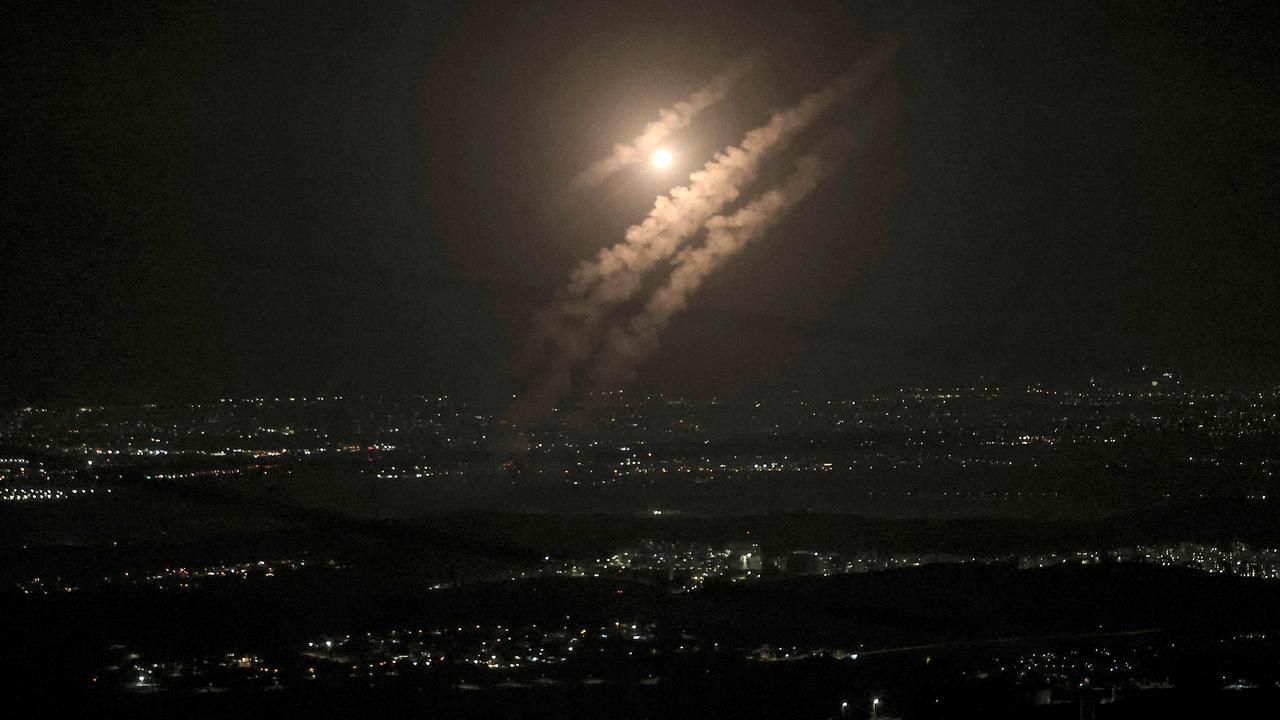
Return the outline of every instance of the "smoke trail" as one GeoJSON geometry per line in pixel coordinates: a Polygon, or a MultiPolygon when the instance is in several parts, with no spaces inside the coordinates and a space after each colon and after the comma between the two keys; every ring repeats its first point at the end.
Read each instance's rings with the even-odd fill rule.
{"type": "Polygon", "coordinates": [[[741,189],[756,177],[761,161],[773,152],[781,150],[815,118],[848,93],[852,82],[844,77],[828,87],[803,98],[795,107],[774,113],[766,124],[748,132],[737,146],[728,147],[690,177],[689,183],[657,198],[645,220],[627,229],[625,239],[578,266],[553,305],[539,316],[529,351],[531,365],[541,365],[540,378],[514,409],[515,416],[525,416],[549,405],[572,386],[571,371],[591,357],[599,324],[613,309],[638,293],[645,273],[677,252],[683,240],[697,232],[706,221],[739,196],[741,189]]]}
{"type": "Polygon", "coordinates": [[[747,132],[737,146],[728,147],[698,171],[691,174],[688,183],[657,199],[644,221],[627,229],[623,241],[599,252],[596,257],[581,264],[552,305],[538,316],[523,366],[536,369],[533,383],[511,412],[515,418],[526,417],[547,408],[572,387],[572,373],[591,358],[599,338],[599,327],[612,311],[639,292],[643,278],[655,265],[676,255],[684,241],[741,194],[741,190],[756,178],[762,160],[782,150],[828,108],[868,87],[886,67],[895,47],[885,43],[872,52],[855,72],[802,99],[796,106],[773,114],[765,125],[747,132]]]}
{"type": "Polygon", "coordinates": [[[594,380],[602,386],[633,379],[638,364],[658,347],[660,334],[668,325],[673,317],[687,307],[690,297],[707,277],[750,242],[758,238],[783,218],[794,205],[811,193],[819,183],[839,166],[847,154],[850,144],[845,134],[829,138],[820,151],[800,159],[793,174],[781,184],[765,192],[732,214],[712,217],[706,223],[708,233],[704,245],[682,251],[673,262],[674,266],[666,284],[654,293],[641,311],[626,324],[613,329],[606,338],[593,374],[594,380]]]}
{"type": "Polygon", "coordinates": [[[853,74],[841,77],[825,88],[804,98],[794,107],[774,113],[766,124],[745,134],[738,146],[727,147],[702,169],[691,174],[688,185],[674,188],[667,196],[659,196],[644,221],[627,229],[623,241],[599,252],[595,260],[584,262],[573,274],[560,307],[569,315],[590,317],[632,297],[638,290],[642,276],[657,263],[674,255],[683,240],[700,229],[708,219],[737,198],[742,188],[755,179],[761,162],[771,154],[785,149],[792,139],[832,105],[863,90],[881,74],[895,47],[886,43],[876,49],[853,74]]]}
{"type": "Polygon", "coordinates": [[[568,290],[569,297],[587,299],[593,307],[612,305],[630,298],[637,291],[642,275],[660,261],[671,257],[684,239],[698,230],[712,215],[737,198],[742,188],[756,178],[761,161],[773,152],[781,150],[819,115],[844,96],[850,88],[849,78],[844,78],[810,95],[790,109],[774,113],[766,124],[747,133],[738,146],[728,147],[700,170],[691,174],[688,185],[674,188],[667,196],[660,196],[644,221],[627,229],[624,241],[601,251],[594,260],[583,263],[572,275],[568,290]]]}
{"type": "Polygon", "coordinates": [[[693,93],[689,98],[659,112],[659,118],[648,123],[631,143],[615,145],[610,155],[599,160],[575,177],[570,186],[570,193],[575,194],[594,188],[625,167],[644,161],[676,130],[686,127],[702,112],[722,99],[749,68],[752,61],[741,61],[726,72],[713,78],[707,85],[693,93]]]}

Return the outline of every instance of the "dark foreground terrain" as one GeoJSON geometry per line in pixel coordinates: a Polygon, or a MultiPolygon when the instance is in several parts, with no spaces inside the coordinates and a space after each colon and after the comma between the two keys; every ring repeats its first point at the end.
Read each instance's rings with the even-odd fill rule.
{"type": "Polygon", "coordinates": [[[1202,554],[1242,539],[1264,548],[1275,541],[1270,505],[1210,502],[1084,522],[988,520],[890,520],[810,513],[724,518],[453,513],[389,522],[300,509],[243,488],[203,484],[83,505],[5,507],[5,585],[0,595],[3,674],[12,697],[29,696],[49,709],[135,717],[218,717],[267,713],[287,717],[723,717],[808,718],[877,717],[1270,717],[1280,706],[1280,581],[1270,579],[1267,552],[1202,554]],[[622,548],[645,542],[655,558],[671,552],[673,565],[654,565],[622,548]],[[682,566],[691,546],[716,562],[682,566]],[[1124,543],[1155,543],[1119,554],[1102,552],[1124,543]],[[65,542],[48,542],[48,528],[61,528],[65,542]],[[738,552],[767,559],[754,566],[738,552]]]}

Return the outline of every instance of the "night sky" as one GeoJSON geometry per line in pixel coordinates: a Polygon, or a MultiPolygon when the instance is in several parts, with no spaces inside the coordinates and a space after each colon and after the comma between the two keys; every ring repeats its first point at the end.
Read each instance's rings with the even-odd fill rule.
{"type": "Polygon", "coordinates": [[[1275,381],[1280,363],[1280,286],[1276,14],[1191,3],[694,3],[245,3],[80,5],[25,2],[4,28],[3,284],[0,288],[0,398],[12,401],[204,398],[226,394],[444,391],[491,402],[519,388],[514,362],[535,310],[549,301],[577,263],[614,242],[674,183],[769,116],[851,68],[874,42],[897,44],[890,68],[866,97],[828,122],[871,120],[849,165],[707,283],[640,372],[636,388],[704,394],[767,387],[839,392],[886,383],[955,383],[981,377],[1068,382],[1145,363],[1214,379],[1275,381]],[[725,99],[671,139],[678,161],[668,175],[640,166],[567,206],[554,201],[576,173],[732,63],[755,52],[760,62],[725,99]]]}

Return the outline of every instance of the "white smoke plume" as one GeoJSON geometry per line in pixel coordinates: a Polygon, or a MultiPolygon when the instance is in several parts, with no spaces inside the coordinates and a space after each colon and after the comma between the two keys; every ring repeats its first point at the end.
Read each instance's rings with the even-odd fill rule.
{"type": "Polygon", "coordinates": [[[593,373],[596,384],[607,386],[632,379],[640,362],[658,348],[659,336],[674,317],[688,306],[690,296],[701,286],[705,279],[745,246],[783,219],[792,207],[807,196],[840,165],[847,153],[849,143],[846,136],[832,136],[820,151],[797,160],[795,172],[779,185],[763,193],[734,213],[712,217],[706,222],[707,236],[703,245],[681,251],[672,262],[674,266],[666,283],[653,294],[642,310],[628,322],[615,328],[608,333],[593,373]]]}
{"type": "Polygon", "coordinates": [[[699,230],[705,222],[727,204],[737,199],[743,187],[755,179],[762,161],[772,153],[783,149],[820,114],[846,95],[850,87],[849,78],[844,78],[808,96],[792,108],[774,113],[766,124],[746,133],[739,145],[726,148],[700,170],[691,174],[687,185],[673,188],[667,196],[659,196],[644,221],[627,229],[623,241],[599,252],[595,259],[583,263],[572,275],[567,294],[571,298],[583,298],[593,307],[607,307],[629,299],[638,290],[641,277],[657,263],[672,256],[679,248],[682,241],[699,230]]]}
{"type": "Polygon", "coordinates": [[[860,92],[880,75],[892,54],[893,46],[882,46],[848,76],[844,76],[790,108],[773,113],[767,123],[746,133],[737,146],[730,146],[689,176],[689,182],[658,198],[644,220],[626,230],[623,241],[600,251],[595,258],[582,262],[550,308],[539,314],[523,364],[535,374],[534,382],[512,411],[514,417],[525,417],[546,409],[572,387],[572,374],[591,360],[600,341],[600,327],[610,314],[640,291],[644,277],[658,264],[674,256],[688,238],[696,234],[706,222],[738,198],[743,189],[756,178],[762,161],[786,148],[792,140],[832,106],[860,92]]]}
{"type": "Polygon", "coordinates": [[[718,76],[684,100],[659,111],[659,118],[646,124],[641,133],[628,144],[616,144],[609,155],[594,163],[574,178],[570,185],[571,194],[581,193],[596,187],[624,168],[645,161],[675,131],[686,127],[702,112],[721,100],[732,88],[749,68],[752,61],[742,61],[718,76]]]}
{"type": "Polygon", "coordinates": [[[658,263],[673,256],[684,241],[699,230],[705,222],[738,197],[743,187],[755,179],[761,162],[772,153],[781,150],[824,111],[847,95],[852,84],[847,77],[802,99],[795,107],[774,113],[766,124],[748,132],[737,146],[728,147],[691,176],[687,185],[674,188],[667,196],[659,196],[645,220],[627,229],[625,239],[578,266],[554,304],[540,315],[534,333],[533,364],[540,365],[538,381],[517,406],[515,415],[526,415],[548,405],[570,388],[572,371],[590,358],[597,340],[598,327],[613,309],[633,297],[640,289],[644,275],[658,263]]]}

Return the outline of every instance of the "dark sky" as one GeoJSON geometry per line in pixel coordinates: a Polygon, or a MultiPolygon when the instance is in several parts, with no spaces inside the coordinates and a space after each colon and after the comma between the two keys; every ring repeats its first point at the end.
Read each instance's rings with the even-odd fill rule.
{"type": "Polygon", "coordinates": [[[840,391],[889,382],[946,382],[977,377],[1066,380],[1145,363],[1215,378],[1280,379],[1280,255],[1276,248],[1280,152],[1275,17],[1200,3],[776,3],[247,3],[78,5],[27,3],[5,22],[2,325],[0,396],[8,400],[168,398],[264,393],[447,391],[490,400],[514,390],[511,363],[534,310],[549,299],[576,263],[617,239],[671,183],[639,169],[568,210],[552,203],[574,174],[737,58],[758,51],[764,61],[730,96],[676,138],[683,163],[698,162],[854,64],[867,42],[898,42],[891,72],[876,89],[878,119],[849,168],[709,282],[642,371],[639,387],[708,393],[766,385],[840,391]]]}

